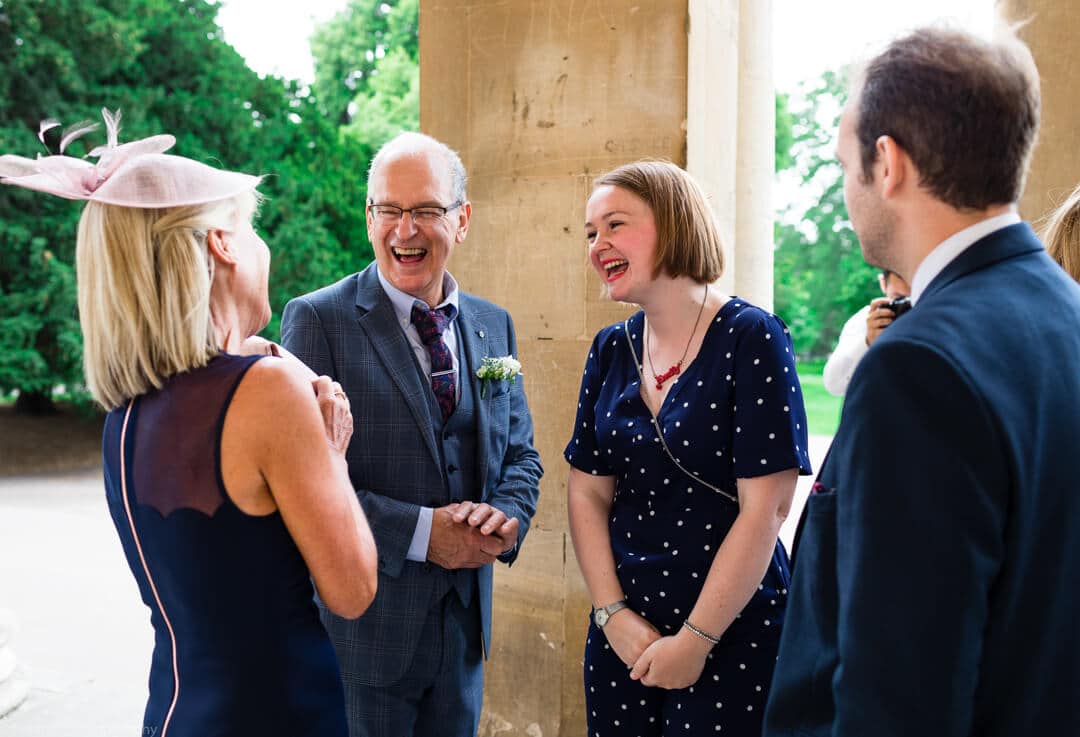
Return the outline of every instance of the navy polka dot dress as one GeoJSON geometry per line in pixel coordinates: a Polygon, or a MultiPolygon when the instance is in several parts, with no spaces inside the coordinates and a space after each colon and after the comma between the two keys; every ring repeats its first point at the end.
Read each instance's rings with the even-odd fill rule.
{"type": "MultiPolygon", "coordinates": [[[[810,474],[805,413],[789,333],[780,319],[738,298],[730,299],[710,322],[697,357],[673,383],[656,418],[668,447],[686,473],[665,455],[652,415],[640,395],[640,378],[621,323],[604,328],[595,338],[586,363],[574,433],[564,453],[569,464],[586,473],[615,477],[616,488],[608,525],[618,574],[628,604],[665,635],[675,634],[695,604],[715,554],[738,513],[737,504],[708,486],[736,495],[736,479],[761,476],[792,468],[810,474]]],[[[772,562],[755,595],[713,648],[699,681],[686,689],[666,690],[636,683],[590,618],[584,672],[589,737],[699,735],[759,735],[783,620],[789,579],[788,557],[778,541],[772,562]]],[[[644,312],[638,312],[626,322],[637,354],[641,358],[644,312]]]]}

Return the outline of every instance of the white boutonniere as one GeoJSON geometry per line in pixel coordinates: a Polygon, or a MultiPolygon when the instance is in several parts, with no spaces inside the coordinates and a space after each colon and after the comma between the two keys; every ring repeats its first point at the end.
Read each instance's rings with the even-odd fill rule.
{"type": "Polygon", "coordinates": [[[488,382],[502,380],[513,382],[521,372],[521,363],[510,355],[501,357],[484,357],[480,367],[476,372],[477,377],[482,380],[481,398],[486,398],[486,393],[488,382]]]}

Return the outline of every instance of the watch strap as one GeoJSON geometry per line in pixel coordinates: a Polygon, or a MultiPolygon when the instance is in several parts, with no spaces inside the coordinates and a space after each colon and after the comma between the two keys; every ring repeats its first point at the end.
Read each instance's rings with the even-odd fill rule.
{"type": "Polygon", "coordinates": [[[620,610],[629,607],[625,601],[621,599],[604,606],[594,609],[593,614],[593,620],[598,628],[603,629],[606,625],[612,615],[620,610]]]}
{"type": "Polygon", "coordinates": [[[628,605],[625,600],[621,599],[601,608],[605,611],[608,617],[621,610],[628,607],[628,605]]]}

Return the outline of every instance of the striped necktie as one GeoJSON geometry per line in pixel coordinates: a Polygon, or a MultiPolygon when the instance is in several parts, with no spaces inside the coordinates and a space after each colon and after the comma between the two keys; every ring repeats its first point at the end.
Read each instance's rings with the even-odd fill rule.
{"type": "Polygon", "coordinates": [[[416,328],[423,344],[427,347],[431,360],[431,385],[445,422],[453,411],[456,402],[453,364],[452,355],[442,336],[452,320],[456,317],[456,307],[448,304],[434,310],[426,310],[414,303],[411,314],[411,322],[416,328]]]}

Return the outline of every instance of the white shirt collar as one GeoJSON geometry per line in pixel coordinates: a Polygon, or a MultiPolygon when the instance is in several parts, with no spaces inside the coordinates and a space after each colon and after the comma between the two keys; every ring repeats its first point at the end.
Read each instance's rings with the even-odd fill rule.
{"type": "MultiPolygon", "coordinates": [[[[434,309],[422,300],[402,291],[388,281],[376,265],[376,271],[380,284],[392,303],[397,319],[404,329],[411,325],[411,312],[414,303],[418,303],[425,309],[434,309]]],[[[444,300],[438,305],[433,306],[436,308],[451,304],[457,309],[459,305],[459,294],[457,282],[449,272],[444,272],[443,281],[444,300]]]]}
{"type": "Polygon", "coordinates": [[[934,248],[924,259],[917,269],[911,283],[910,301],[914,306],[932,280],[941,273],[945,267],[962,254],[965,250],[978,241],[996,231],[1021,222],[1018,212],[1011,211],[985,219],[954,234],[934,248]]]}

